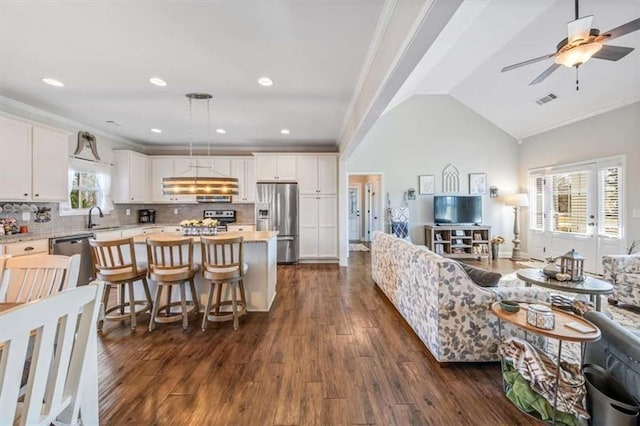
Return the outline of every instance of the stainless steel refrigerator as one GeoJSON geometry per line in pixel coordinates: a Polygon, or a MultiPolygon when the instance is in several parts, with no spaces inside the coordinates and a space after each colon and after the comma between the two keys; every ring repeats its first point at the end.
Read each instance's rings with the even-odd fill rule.
{"type": "Polygon", "coordinates": [[[277,263],[294,263],[298,261],[299,254],[298,237],[298,187],[296,183],[257,183],[256,215],[258,230],[271,230],[278,231],[277,242],[277,263]]]}

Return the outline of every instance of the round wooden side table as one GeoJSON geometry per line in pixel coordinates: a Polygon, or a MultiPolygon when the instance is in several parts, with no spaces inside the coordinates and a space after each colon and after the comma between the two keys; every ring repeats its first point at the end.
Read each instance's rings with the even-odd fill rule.
{"type": "MultiPolygon", "coordinates": [[[[599,340],[601,333],[597,326],[583,318],[556,308],[552,308],[555,318],[555,325],[553,329],[549,330],[536,327],[527,323],[526,318],[527,310],[529,303],[520,303],[520,311],[513,313],[505,311],[501,308],[500,302],[494,302],[491,307],[491,312],[499,318],[499,338],[502,344],[502,321],[512,324],[528,333],[532,333],[554,339],[558,340],[558,349],[556,363],[555,392],[553,404],[553,420],[551,424],[555,424],[557,411],[558,387],[560,376],[560,362],[562,355],[562,346],[563,342],[575,342],[583,344],[599,340]],[[566,325],[576,323],[588,328],[593,331],[583,333],[566,325]]],[[[505,362],[502,358],[502,371],[504,375],[505,362]]]]}

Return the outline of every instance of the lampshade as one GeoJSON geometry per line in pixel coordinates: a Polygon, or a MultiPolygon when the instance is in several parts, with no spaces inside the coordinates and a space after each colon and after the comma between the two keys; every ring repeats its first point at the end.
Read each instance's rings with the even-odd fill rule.
{"type": "MultiPolygon", "coordinates": [[[[239,180],[228,176],[216,177],[181,176],[177,177],[162,178],[162,183],[163,195],[215,196],[219,195],[224,196],[235,195],[239,195],[239,180]]],[[[210,103],[212,95],[204,93],[190,93],[186,95],[189,101],[189,119],[190,129],[189,133],[190,137],[189,142],[189,156],[192,160],[193,148],[193,129],[192,104],[193,100],[206,100],[207,124],[207,140],[209,141],[210,137],[210,103]]],[[[193,162],[191,162],[189,169],[193,170],[199,168],[199,166],[193,166],[193,162]]],[[[208,143],[208,156],[210,152],[209,142],[208,143]]]]}
{"type": "Polygon", "coordinates": [[[188,195],[199,196],[222,195],[238,195],[238,179],[229,177],[185,177],[178,177],[162,178],[163,195],[188,195]]]}
{"type": "Polygon", "coordinates": [[[592,42],[583,44],[561,51],[555,58],[555,63],[569,67],[575,67],[585,63],[596,53],[602,48],[602,44],[597,42],[592,42]]]}
{"type": "Polygon", "coordinates": [[[518,194],[511,194],[504,197],[504,201],[506,206],[521,207],[525,207],[529,206],[528,194],[524,193],[518,194]]]}

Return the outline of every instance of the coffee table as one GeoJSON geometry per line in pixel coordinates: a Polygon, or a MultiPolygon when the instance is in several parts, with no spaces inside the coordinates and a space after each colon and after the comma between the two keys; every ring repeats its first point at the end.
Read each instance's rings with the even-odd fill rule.
{"type": "Polygon", "coordinates": [[[542,269],[524,269],[516,272],[517,277],[525,282],[527,286],[536,285],[543,287],[566,292],[589,295],[591,302],[595,302],[596,310],[601,312],[601,306],[600,295],[607,295],[613,293],[613,285],[605,281],[588,276],[582,281],[560,281],[550,278],[543,274],[542,269]]]}

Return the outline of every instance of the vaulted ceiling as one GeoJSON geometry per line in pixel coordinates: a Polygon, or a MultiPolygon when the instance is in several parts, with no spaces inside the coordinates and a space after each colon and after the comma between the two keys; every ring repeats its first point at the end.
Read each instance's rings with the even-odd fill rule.
{"type": "MultiPolygon", "coordinates": [[[[184,145],[192,132],[194,144],[253,148],[335,148],[353,107],[365,111],[367,106],[356,103],[360,83],[367,77],[367,67],[388,5],[384,0],[226,2],[0,2],[0,94],[121,137],[153,147],[184,145]],[[206,102],[195,101],[192,111],[193,126],[189,126],[189,109],[185,93],[205,92],[213,95],[210,116],[210,140],[207,135],[206,102]],[[42,77],[56,78],[66,84],[60,88],[42,84],[42,77]],[[274,79],[273,87],[261,87],[256,80],[264,75],[274,79]],[[158,76],[169,84],[160,88],[149,83],[149,78],[158,76]],[[226,134],[214,132],[220,127],[226,134]]],[[[464,1],[451,17],[442,15],[444,30],[433,33],[434,43],[424,47],[427,52],[398,91],[386,110],[415,94],[449,94],[518,139],[561,125],[640,100],[640,31],[616,39],[612,44],[637,48],[619,62],[592,60],[579,69],[580,91],[575,90],[575,70],[562,67],[539,85],[528,84],[552,63],[551,59],[501,74],[502,67],[555,51],[556,44],[567,35],[566,23],[573,19],[573,0],[526,1],[478,0],[464,1]],[[541,106],[535,101],[552,92],[558,99],[541,106]]],[[[640,16],[640,0],[584,0],[580,2],[580,16],[594,14],[593,26],[603,32],[640,16]]],[[[417,2],[410,19],[423,19],[416,11],[437,11],[435,4],[452,0],[417,2]]],[[[411,25],[404,25],[408,43],[425,43],[411,34],[411,25]]],[[[386,81],[394,79],[391,65],[386,81]]],[[[377,47],[389,49],[383,40],[377,47]]],[[[407,58],[399,50],[398,59],[407,58]]],[[[381,111],[379,103],[372,110],[381,111]]]]}

